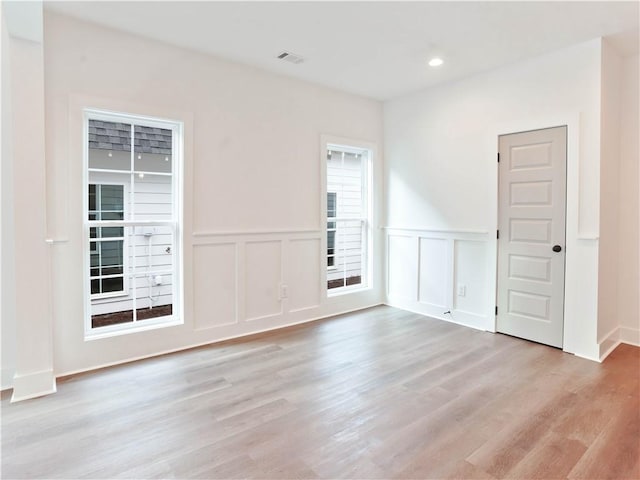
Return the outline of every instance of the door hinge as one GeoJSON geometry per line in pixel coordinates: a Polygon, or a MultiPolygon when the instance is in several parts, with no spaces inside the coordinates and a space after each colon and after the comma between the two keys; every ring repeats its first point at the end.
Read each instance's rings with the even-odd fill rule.
{"type": "Polygon", "coordinates": [[[498,306],[495,306],[495,314],[497,317],[498,313],[498,306]]]}
{"type": "Polygon", "coordinates": [[[500,154],[498,151],[497,156],[497,161],[499,164],[500,160],[500,154]]]}
{"type": "Polygon", "coordinates": [[[499,239],[499,230],[497,230],[497,234],[496,238],[499,239]]]}

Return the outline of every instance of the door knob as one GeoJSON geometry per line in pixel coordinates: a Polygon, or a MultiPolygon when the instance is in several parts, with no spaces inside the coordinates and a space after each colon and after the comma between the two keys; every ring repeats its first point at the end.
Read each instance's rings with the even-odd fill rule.
{"type": "Polygon", "coordinates": [[[562,247],[559,245],[554,245],[552,248],[553,251],[556,252],[560,252],[562,251],[562,247]]]}

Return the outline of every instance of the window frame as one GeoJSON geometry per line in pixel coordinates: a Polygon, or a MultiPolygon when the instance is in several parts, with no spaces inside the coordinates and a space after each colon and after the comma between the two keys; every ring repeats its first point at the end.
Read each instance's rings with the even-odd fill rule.
{"type": "Polygon", "coordinates": [[[325,299],[373,289],[373,254],[374,246],[373,242],[374,206],[373,190],[374,180],[373,176],[376,147],[374,143],[358,140],[322,135],[321,140],[321,225],[321,243],[323,268],[321,268],[321,280],[325,294],[325,299]],[[362,179],[362,202],[364,215],[360,217],[336,217],[336,232],[338,222],[360,220],[362,223],[362,268],[361,283],[353,285],[347,285],[330,289],[328,287],[328,273],[331,267],[327,267],[327,193],[329,193],[327,182],[327,156],[329,150],[335,150],[347,153],[354,153],[358,154],[367,153],[367,161],[362,163],[363,172],[362,179]]]}
{"type": "MultiPolygon", "coordinates": [[[[184,324],[183,303],[184,296],[183,285],[183,243],[182,239],[183,221],[183,206],[184,191],[183,187],[184,123],[181,121],[94,108],[83,108],[82,123],[83,180],[82,185],[83,227],[83,267],[84,341],[93,340],[169,326],[184,324]],[[124,227],[125,236],[125,258],[128,263],[129,238],[130,233],[126,233],[128,228],[161,226],[171,228],[173,240],[172,251],[172,315],[92,328],[91,308],[93,300],[101,300],[112,296],[95,298],[91,295],[90,258],[90,228],[98,225],[88,220],[89,186],[89,176],[91,171],[121,174],[127,173],[133,176],[139,173],[154,175],[171,176],[172,198],[171,220],[135,220],[127,217],[127,206],[130,200],[131,190],[125,182],[125,218],[121,221],[101,221],[100,227],[124,227]],[[172,130],[171,173],[149,172],[139,172],[134,168],[129,170],[89,168],[89,120],[131,124],[133,132],[135,125],[172,130]]],[[[135,278],[145,275],[137,272],[129,273],[126,268],[124,277],[127,284],[123,293],[118,292],[117,297],[129,296],[129,277],[135,278]]],[[[131,296],[134,303],[134,319],[136,316],[136,296],[135,292],[131,296]]],[[[132,136],[131,143],[131,156],[135,153],[135,142],[132,136]]],[[[102,182],[101,184],[116,184],[119,182],[102,182]]]]}

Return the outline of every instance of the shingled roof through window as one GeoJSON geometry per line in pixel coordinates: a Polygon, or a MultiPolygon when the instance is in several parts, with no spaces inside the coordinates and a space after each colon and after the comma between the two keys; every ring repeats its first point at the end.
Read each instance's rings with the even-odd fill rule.
{"type": "MultiPolygon", "coordinates": [[[[95,120],[89,120],[89,149],[96,149],[118,151],[130,151],[131,147],[131,126],[128,124],[95,120]]],[[[134,134],[135,138],[135,153],[147,153],[171,155],[172,151],[172,130],[150,127],[136,125],[134,134]]]]}

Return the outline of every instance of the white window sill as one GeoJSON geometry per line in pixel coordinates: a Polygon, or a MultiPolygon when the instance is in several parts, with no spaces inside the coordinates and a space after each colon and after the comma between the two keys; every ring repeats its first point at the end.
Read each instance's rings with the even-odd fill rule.
{"type": "Polygon", "coordinates": [[[183,321],[175,315],[167,318],[161,317],[151,320],[144,320],[134,323],[130,322],[128,323],[91,329],[89,332],[85,332],[85,341],[90,341],[130,334],[152,330],[168,327],[183,325],[183,321]]]}
{"type": "Polygon", "coordinates": [[[373,287],[369,286],[354,285],[354,286],[341,287],[333,289],[327,291],[327,297],[329,298],[341,296],[356,293],[368,291],[373,289],[373,287]]]}

